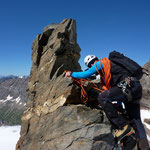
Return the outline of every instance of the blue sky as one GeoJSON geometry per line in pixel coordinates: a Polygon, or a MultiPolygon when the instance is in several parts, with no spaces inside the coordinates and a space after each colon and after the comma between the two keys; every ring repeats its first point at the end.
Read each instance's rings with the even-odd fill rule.
{"type": "Polygon", "coordinates": [[[31,58],[32,51],[31,49],[33,40],[35,39],[37,34],[42,33],[42,29],[46,26],[52,23],[59,23],[65,18],[71,18],[76,20],[77,24],[77,40],[80,47],[82,49],[80,62],[81,66],[84,66],[83,61],[84,57],[89,54],[93,54],[98,56],[99,58],[108,57],[109,52],[113,50],[117,50],[123,53],[133,59],[141,65],[144,65],[150,58],[150,0],[73,0],[59,0],[55,1],[47,0],[6,0],[0,2],[0,75],[29,75],[32,63],[31,58]]]}

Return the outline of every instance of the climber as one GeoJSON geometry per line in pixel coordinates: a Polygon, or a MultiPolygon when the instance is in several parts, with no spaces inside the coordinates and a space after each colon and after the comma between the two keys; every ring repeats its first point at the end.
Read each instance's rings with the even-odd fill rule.
{"type": "MultiPolygon", "coordinates": [[[[128,141],[126,137],[133,131],[132,127],[134,128],[138,150],[150,150],[146,135],[146,133],[143,125],[141,121],[140,112],[140,104],[139,100],[141,99],[142,95],[142,88],[140,83],[136,76],[133,77],[128,67],[132,66],[132,60],[130,61],[129,62],[128,66],[123,67],[119,64],[120,62],[124,64],[126,64],[129,58],[126,59],[126,57],[118,52],[114,51],[109,54],[109,60],[108,58],[104,58],[99,60],[95,55],[89,55],[85,57],[84,62],[85,64],[89,69],[85,71],[81,72],[76,72],[66,71],[65,75],[65,79],[67,77],[71,77],[81,79],[86,79],[93,75],[94,74],[99,73],[101,77],[100,80],[101,87],[102,87],[104,91],[99,94],[97,98],[98,102],[101,104],[102,108],[106,114],[107,118],[108,118],[115,129],[113,134],[114,138],[120,141],[124,142],[124,148],[122,149],[127,149],[126,145],[125,145],[128,141]],[[129,125],[123,116],[119,114],[112,103],[113,100],[120,102],[120,101],[124,103],[127,114],[130,121],[129,125]],[[117,55],[116,60],[112,62],[113,55],[117,55]],[[119,63],[115,63],[115,61],[120,57],[119,63]]],[[[136,65],[132,67],[134,68],[138,67],[136,65]]],[[[130,145],[129,149],[132,149],[130,145]]],[[[131,145],[133,144],[135,147],[135,144],[132,143],[131,145]]]]}

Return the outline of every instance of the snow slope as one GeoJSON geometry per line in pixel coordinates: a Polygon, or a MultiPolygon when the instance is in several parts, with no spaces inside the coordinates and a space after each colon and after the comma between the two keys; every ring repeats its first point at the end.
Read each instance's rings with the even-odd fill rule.
{"type": "Polygon", "coordinates": [[[16,144],[19,139],[20,135],[20,132],[21,126],[3,126],[1,127],[0,128],[0,150],[15,150],[16,144]]]}
{"type": "MultiPolygon", "coordinates": [[[[150,130],[150,125],[145,122],[144,123],[144,119],[150,119],[150,110],[146,110],[142,109],[141,112],[141,119],[144,125],[150,130]]],[[[150,141],[150,135],[147,135],[148,140],[150,141]]]]}

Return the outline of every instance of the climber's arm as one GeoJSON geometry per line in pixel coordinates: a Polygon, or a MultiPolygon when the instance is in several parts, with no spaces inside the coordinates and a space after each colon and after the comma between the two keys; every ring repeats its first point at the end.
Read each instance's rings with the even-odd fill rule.
{"type": "MultiPolygon", "coordinates": [[[[96,64],[96,66],[95,68],[95,64],[90,68],[88,70],[81,72],[73,72],[72,71],[71,76],[75,78],[84,79],[88,78],[97,72],[96,68],[97,66],[97,68],[100,72],[101,68],[100,66],[100,62],[99,60],[96,64]]],[[[103,66],[102,61],[101,63],[102,68],[103,66]]]]}

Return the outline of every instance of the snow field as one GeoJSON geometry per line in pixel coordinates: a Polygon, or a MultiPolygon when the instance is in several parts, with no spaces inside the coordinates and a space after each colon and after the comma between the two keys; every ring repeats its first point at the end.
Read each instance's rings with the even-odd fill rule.
{"type": "MultiPolygon", "coordinates": [[[[150,125],[145,122],[144,123],[144,119],[150,119],[150,110],[147,110],[141,109],[141,119],[144,125],[150,130],[150,125]]],[[[150,135],[147,135],[147,138],[150,142],[150,135]]]]}
{"type": "Polygon", "coordinates": [[[16,144],[19,139],[20,135],[20,132],[21,126],[3,126],[1,127],[0,128],[0,150],[15,150],[16,144]]]}

